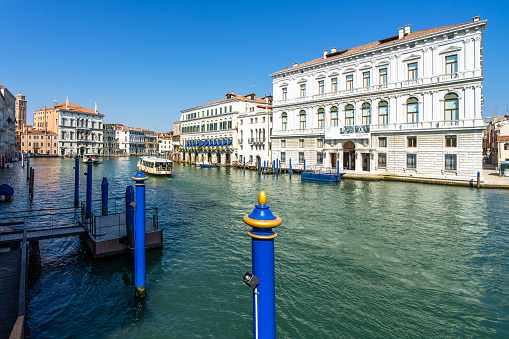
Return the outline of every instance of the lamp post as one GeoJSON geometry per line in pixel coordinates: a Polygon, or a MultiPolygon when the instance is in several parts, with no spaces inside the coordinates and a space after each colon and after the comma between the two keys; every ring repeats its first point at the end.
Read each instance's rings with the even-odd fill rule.
{"type": "Polygon", "coordinates": [[[275,310],[275,278],[274,255],[274,239],[277,235],[272,228],[279,226],[282,222],[280,218],[272,214],[270,207],[266,205],[267,197],[265,191],[260,191],[258,198],[258,203],[251,214],[244,216],[243,221],[253,228],[248,233],[252,240],[252,265],[253,275],[247,273],[244,277],[244,281],[253,288],[254,338],[276,338],[275,310]],[[251,286],[252,278],[257,278],[257,283],[251,286]]]}

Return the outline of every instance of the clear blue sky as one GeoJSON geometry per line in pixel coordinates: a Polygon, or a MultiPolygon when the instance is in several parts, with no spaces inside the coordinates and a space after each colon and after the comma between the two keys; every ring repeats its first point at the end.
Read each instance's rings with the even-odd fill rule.
{"type": "Polygon", "coordinates": [[[53,104],[55,96],[60,104],[69,96],[71,102],[93,110],[95,100],[107,123],[117,122],[136,127],[148,127],[158,132],[171,131],[173,122],[179,119],[181,110],[223,98],[229,90],[243,95],[254,91],[259,97],[272,92],[272,83],[269,74],[297,62],[301,63],[321,56],[325,48],[346,49],[395,35],[399,27],[410,24],[413,31],[471,21],[477,14],[489,22],[484,34],[484,116],[491,116],[496,106],[500,103],[497,115],[505,114],[509,98],[508,82],[509,78],[509,1],[363,1],[353,2],[339,1],[207,2],[193,1],[29,1],[3,1],[1,8],[2,45],[0,49],[0,82],[14,94],[23,93],[28,99],[28,120],[32,121],[33,111],[53,104]]]}

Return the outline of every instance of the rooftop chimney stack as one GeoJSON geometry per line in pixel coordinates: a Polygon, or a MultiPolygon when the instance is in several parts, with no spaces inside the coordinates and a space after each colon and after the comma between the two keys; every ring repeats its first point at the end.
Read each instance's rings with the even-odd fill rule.
{"type": "Polygon", "coordinates": [[[473,17],[473,22],[477,22],[480,21],[480,16],[477,16],[473,17]]]}
{"type": "Polygon", "coordinates": [[[95,113],[98,113],[97,102],[96,100],[95,105],[95,113]]]}
{"type": "Polygon", "coordinates": [[[336,47],[331,47],[331,53],[335,53],[337,51],[336,47]]]}
{"type": "Polygon", "coordinates": [[[298,65],[298,63],[293,63],[293,67],[299,66],[298,65]]]}
{"type": "Polygon", "coordinates": [[[325,50],[323,52],[323,58],[326,59],[326,55],[329,53],[327,52],[329,51],[325,50]]]}
{"type": "Polygon", "coordinates": [[[404,28],[404,34],[406,35],[410,34],[410,25],[405,25],[404,28]]]}
{"type": "Polygon", "coordinates": [[[67,95],[66,102],[66,110],[69,110],[69,106],[70,108],[69,104],[69,100],[67,95]]]}
{"type": "Polygon", "coordinates": [[[399,39],[402,39],[404,36],[404,28],[400,28],[398,29],[399,35],[399,39]]]}

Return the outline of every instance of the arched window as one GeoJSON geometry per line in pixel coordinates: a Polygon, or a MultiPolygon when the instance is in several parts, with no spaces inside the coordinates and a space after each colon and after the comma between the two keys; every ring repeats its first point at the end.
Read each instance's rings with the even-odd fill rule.
{"type": "Polygon", "coordinates": [[[367,125],[371,124],[371,107],[369,103],[365,103],[361,105],[362,111],[362,123],[363,125],[367,125]]]}
{"type": "Polygon", "coordinates": [[[354,109],[353,105],[350,104],[345,106],[345,126],[353,126],[354,124],[354,109]]]}
{"type": "Polygon", "coordinates": [[[384,125],[388,124],[388,105],[387,101],[380,101],[378,105],[378,109],[379,119],[378,123],[384,125]]]}
{"type": "Polygon", "coordinates": [[[324,122],[325,118],[325,110],[323,108],[319,108],[321,109],[318,109],[318,128],[324,128],[325,126],[324,122]]]}
{"type": "Polygon", "coordinates": [[[458,97],[457,95],[453,93],[448,93],[450,94],[445,95],[444,100],[445,98],[445,120],[458,120],[459,118],[459,102],[458,97]]]}
{"type": "Polygon", "coordinates": [[[331,126],[338,126],[338,111],[337,107],[333,106],[330,110],[331,114],[331,126]]]}
{"type": "Polygon", "coordinates": [[[302,109],[299,113],[300,117],[300,129],[305,129],[306,127],[306,112],[303,110],[302,109]]]}
{"type": "Polygon", "coordinates": [[[287,130],[287,113],[283,112],[281,116],[282,118],[282,130],[287,130]]]}
{"type": "Polygon", "coordinates": [[[406,101],[407,105],[407,122],[412,123],[418,122],[419,105],[418,102],[417,98],[413,97],[411,97],[406,101]]]}

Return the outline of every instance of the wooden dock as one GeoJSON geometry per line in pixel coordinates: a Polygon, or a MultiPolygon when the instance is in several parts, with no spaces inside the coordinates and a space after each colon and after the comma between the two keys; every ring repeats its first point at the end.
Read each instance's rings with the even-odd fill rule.
{"type": "MultiPolygon", "coordinates": [[[[94,227],[90,230],[82,235],[82,238],[85,242],[93,257],[99,257],[120,254],[129,251],[126,227],[126,216],[124,212],[105,216],[94,216],[94,227]]],[[[145,236],[146,238],[145,245],[147,249],[153,248],[162,247],[162,230],[157,227],[151,220],[145,220],[145,236]]]]}
{"type": "Polygon", "coordinates": [[[0,253],[0,301],[1,305],[0,310],[0,339],[9,338],[15,323],[18,317],[20,280],[22,251],[20,249],[0,253]]]}
{"type": "MultiPolygon", "coordinates": [[[[59,227],[39,228],[31,230],[28,230],[27,238],[29,241],[33,241],[47,239],[64,237],[85,234],[85,229],[81,226],[69,226],[67,227],[59,227]]],[[[21,230],[14,230],[11,232],[4,232],[0,233],[0,244],[4,244],[16,242],[21,242],[23,238],[23,234],[21,230]]]]}

